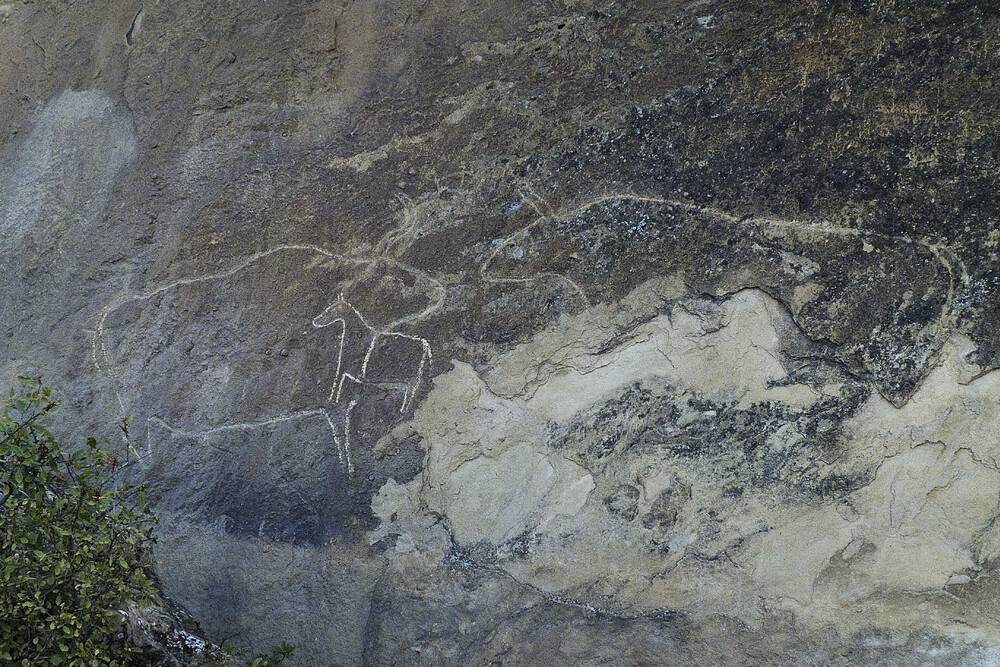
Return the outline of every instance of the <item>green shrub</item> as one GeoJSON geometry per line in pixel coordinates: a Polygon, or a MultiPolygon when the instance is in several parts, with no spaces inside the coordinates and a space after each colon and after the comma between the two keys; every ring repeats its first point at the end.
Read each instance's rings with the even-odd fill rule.
{"type": "Polygon", "coordinates": [[[151,544],[154,518],[145,504],[141,489],[121,482],[121,473],[127,462],[118,460],[91,438],[81,447],[71,452],[63,451],[45,425],[57,405],[51,394],[39,381],[22,377],[22,387],[3,404],[0,427],[0,663],[18,665],[128,665],[132,650],[121,641],[121,611],[130,603],[143,604],[155,598],[155,586],[147,572],[144,557],[151,544]]]}
{"type": "Polygon", "coordinates": [[[247,667],[279,667],[294,655],[294,647],[286,642],[273,647],[268,654],[261,654],[252,659],[247,663],[247,667]]]}

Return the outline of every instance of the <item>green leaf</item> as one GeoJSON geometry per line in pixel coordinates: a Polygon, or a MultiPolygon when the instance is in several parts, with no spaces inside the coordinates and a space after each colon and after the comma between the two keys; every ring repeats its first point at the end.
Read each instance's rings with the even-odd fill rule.
{"type": "Polygon", "coordinates": [[[156,590],[151,580],[142,573],[144,554],[152,540],[152,521],[147,518],[145,507],[131,498],[131,487],[107,488],[103,485],[116,458],[91,437],[85,446],[66,453],[46,427],[45,418],[56,404],[51,395],[36,379],[28,379],[24,390],[6,401],[7,411],[0,416],[0,457],[13,462],[8,479],[0,473],[0,489],[6,497],[0,521],[0,647],[0,664],[125,665],[128,651],[116,638],[120,622],[109,610],[122,608],[134,601],[154,598],[156,590]],[[44,659],[39,655],[45,643],[61,637],[46,649],[44,659]],[[31,418],[31,429],[24,427],[31,418]]]}

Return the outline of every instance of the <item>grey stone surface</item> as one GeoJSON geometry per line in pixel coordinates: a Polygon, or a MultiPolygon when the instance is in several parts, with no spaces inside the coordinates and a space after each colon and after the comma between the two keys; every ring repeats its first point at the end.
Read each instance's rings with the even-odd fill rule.
{"type": "Polygon", "coordinates": [[[256,651],[290,641],[301,664],[988,665],[999,662],[1000,383],[998,194],[1000,11],[994,2],[695,0],[321,0],[297,2],[0,2],[0,374],[40,373],[66,397],[64,434],[113,434],[116,419],[130,414],[142,481],[162,519],[156,557],[165,592],[197,617],[211,639],[256,651]]]}

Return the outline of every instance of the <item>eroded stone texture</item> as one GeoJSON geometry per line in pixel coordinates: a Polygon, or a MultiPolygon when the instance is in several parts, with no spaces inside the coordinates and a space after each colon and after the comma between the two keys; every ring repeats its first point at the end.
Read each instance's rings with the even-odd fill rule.
{"type": "Polygon", "coordinates": [[[0,323],[3,378],[39,372],[68,399],[59,428],[69,437],[114,432],[114,420],[130,414],[136,479],[145,483],[162,519],[156,557],[165,591],[197,616],[212,639],[259,651],[288,640],[303,664],[986,665],[1000,663],[1000,526],[998,271],[998,7],[987,1],[571,0],[320,0],[292,3],[0,2],[0,323]]]}

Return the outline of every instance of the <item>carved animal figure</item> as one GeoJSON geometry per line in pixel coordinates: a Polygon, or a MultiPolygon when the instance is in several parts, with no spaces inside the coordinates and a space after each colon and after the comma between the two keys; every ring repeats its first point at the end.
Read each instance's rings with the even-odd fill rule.
{"type": "MultiPolygon", "coordinates": [[[[154,424],[175,434],[206,438],[303,419],[323,419],[341,460],[351,474],[356,466],[351,455],[353,414],[366,395],[366,387],[398,394],[398,412],[406,414],[432,357],[428,341],[393,329],[397,323],[380,328],[372,325],[340,290],[355,283],[359,270],[369,270],[373,262],[341,257],[314,246],[286,246],[249,257],[228,270],[177,280],[165,285],[119,297],[102,311],[94,335],[95,366],[113,379],[123,415],[135,415],[138,432],[146,434],[146,458],[154,451],[149,426],[154,424]],[[288,262],[288,255],[305,257],[304,263],[288,262]],[[339,294],[332,304],[323,305],[329,294],[339,294]]],[[[408,268],[381,262],[379,271],[394,271],[416,284],[425,284],[407,274],[408,268]]],[[[434,303],[420,311],[419,317],[435,308],[434,303]]]]}
{"type": "Polygon", "coordinates": [[[362,314],[340,294],[337,300],[311,321],[315,329],[336,326],[340,328],[341,348],[337,361],[337,380],[329,396],[334,403],[350,402],[358,386],[367,384],[402,391],[400,412],[404,413],[409,408],[427,365],[433,360],[429,343],[425,339],[395,331],[378,329],[367,322],[362,314]],[[364,350],[364,355],[358,358],[344,360],[342,352],[345,347],[364,350]],[[420,359],[414,370],[411,363],[414,358],[420,359]]]}

